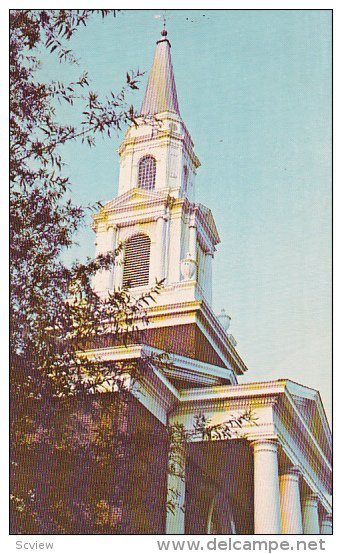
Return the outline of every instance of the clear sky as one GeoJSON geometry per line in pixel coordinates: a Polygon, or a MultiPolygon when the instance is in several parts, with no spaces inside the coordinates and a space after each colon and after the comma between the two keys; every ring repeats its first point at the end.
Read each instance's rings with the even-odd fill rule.
{"type": "MultiPolygon", "coordinates": [[[[181,114],[195,144],[195,150],[201,162],[196,183],[198,200],[212,209],[221,238],[214,261],[214,308],[217,313],[223,306],[232,317],[231,330],[238,342],[238,351],[250,369],[240,382],[287,378],[320,390],[329,416],[331,409],[331,202],[331,16],[329,10],[245,10],[207,11],[167,10],[167,24],[181,114]]],[[[136,107],[140,106],[161,25],[160,12],[153,10],[130,10],[114,18],[93,20],[71,43],[80,59],[79,73],[86,67],[93,81],[92,88],[105,94],[119,89],[125,77],[126,70],[139,68],[147,72],[142,80],[141,89],[130,98],[136,107]]],[[[110,140],[98,140],[96,149],[90,150],[85,146],[69,145],[63,153],[72,182],[74,201],[85,203],[110,200],[117,192],[119,163],[117,151],[122,135],[110,140]]],[[[78,234],[79,247],[69,253],[66,259],[94,254],[94,235],[89,228],[78,234]]],[[[75,72],[49,60],[42,68],[43,77],[65,80],[75,72]]],[[[70,117],[66,109],[62,116],[70,117]]]]}

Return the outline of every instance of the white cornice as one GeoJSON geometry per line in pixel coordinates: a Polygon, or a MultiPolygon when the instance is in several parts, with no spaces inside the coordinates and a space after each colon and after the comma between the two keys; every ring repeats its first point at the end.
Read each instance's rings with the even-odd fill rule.
{"type": "Polygon", "coordinates": [[[151,139],[151,127],[148,126],[149,130],[146,134],[138,136],[126,137],[119,148],[118,151],[121,157],[125,151],[134,151],[144,147],[145,143],[148,143],[151,148],[171,144],[172,142],[184,148],[195,168],[200,167],[200,162],[193,149],[193,142],[185,136],[166,129],[158,131],[158,133],[151,139]]]}
{"type": "MultiPolygon", "coordinates": [[[[204,384],[206,380],[211,378],[231,380],[236,382],[236,378],[233,371],[225,368],[176,354],[170,354],[170,358],[175,369],[174,374],[174,378],[182,374],[192,376],[197,375],[200,380],[202,379],[204,384]]],[[[120,361],[137,359],[141,358],[145,355],[154,354],[163,354],[162,350],[146,345],[130,345],[128,346],[117,346],[87,350],[82,353],[88,357],[98,357],[103,360],[109,361],[110,360],[120,361]]],[[[173,369],[163,372],[166,377],[172,378],[173,369]]],[[[175,389],[167,379],[173,394],[175,389]]]]}
{"type": "Polygon", "coordinates": [[[181,391],[180,395],[181,401],[199,401],[216,399],[214,400],[229,398],[229,399],[248,398],[252,398],[256,396],[260,396],[264,397],[277,395],[283,392],[284,394],[286,381],[266,381],[266,382],[231,385],[221,385],[213,387],[209,389],[197,388],[181,391]]]}

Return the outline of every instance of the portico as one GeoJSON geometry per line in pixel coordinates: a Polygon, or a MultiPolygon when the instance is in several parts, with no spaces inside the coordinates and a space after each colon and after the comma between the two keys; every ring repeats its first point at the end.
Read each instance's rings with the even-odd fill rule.
{"type": "MultiPolygon", "coordinates": [[[[227,473],[233,464],[238,464],[241,472],[249,472],[245,479],[253,482],[253,493],[249,490],[247,502],[253,504],[254,534],[331,534],[330,476],[331,471],[329,448],[322,450],[319,443],[326,441],[316,433],[313,441],[307,444],[308,450],[304,453],[298,428],[287,428],[286,437],[282,428],[286,421],[277,420],[277,414],[280,415],[279,406],[287,402],[291,403],[292,394],[302,394],[302,399],[318,402],[316,415],[318,419],[320,401],[316,392],[289,381],[276,381],[228,387],[213,387],[212,391],[196,389],[180,393],[180,401],[172,416],[172,421],[182,422],[189,430],[194,413],[204,412],[214,425],[222,424],[235,414],[240,413],[245,409],[250,409],[255,416],[255,424],[246,424],[228,442],[238,443],[242,441],[248,444],[252,454],[252,462],[240,452],[238,459],[227,459],[227,473]],[[303,459],[317,459],[321,457],[320,465],[303,464],[303,459]]],[[[301,422],[308,432],[313,423],[318,428],[318,422],[307,421],[302,413],[301,422]]],[[[321,423],[321,430],[328,439],[326,423],[323,419],[321,423]]],[[[185,527],[181,526],[177,533],[184,533],[185,527]]],[[[226,485],[221,481],[220,484],[223,489],[226,485]]],[[[213,444],[217,447],[218,438],[213,444]]]]}

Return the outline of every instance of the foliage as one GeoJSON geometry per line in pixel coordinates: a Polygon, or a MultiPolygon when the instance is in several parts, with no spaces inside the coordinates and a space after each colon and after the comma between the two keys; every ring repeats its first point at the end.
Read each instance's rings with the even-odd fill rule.
{"type": "MultiPolygon", "coordinates": [[[[88,208],[75,205],[66,197],[71,185],[63,170],[62,146],[71,141],[80,140],[93,146],[97,135],[110,136],[134,118],[134,110],[126,101],[127,91],[137,89],[140,72],[128,71],[125,83],[117,95],[111,92],[107,98],[101,99],[100,95],[90,89],[88,75],[84,74],[70,83],[54,82],[43,83],[38,80],[39,54],[45,51],[58,58],[62,62],[78,65],[69,44],[76,31],[87,24],[90,17],[99,13],[103,18],[116,10],[10,10],[10,144],[11,224],[10,232],[11,284],[11,333],[13,361],[24,360],[28,374],[38,370],[43,377],[49,375],[54,383],[57,394],[67,390],[66,376],[72,367],[72,379],[83,370],[84,359],[76,357],[78,338],[96,332],[130,332],[140,314],[142,303],[151,299],[147,296],[136,301],[125,290],[117,291],[104,301],[92,291],[90,284],[92,277],[98,270],[111,268],[118,251],[81,264],[77,263],[67,269],[60,260],[60,253],[73,244],[75,232],[83,222],[88,208]],[[82,122],[79,127],[61,124],[58,120],[56,101],[75,105],[82,114],[82,122]],[[70,295],[74,300],[65,301],[70,295]],[[65,340],[69,341],[66,352],[65,340]]],[[[159,290],[158,282],[151,295],[159,290]]]]}
{"type": "MultiPolygon", "coordinates": [[[[82,354],[84,340],[102,334],[121,335],[124,341],[135,331],[138,320],[147,321],[145,308],[159,292],[162,282],[157,283],[149,292],[135,299],[126,289],[115,290],[105,298],[95,294],[90,283],[96,272],[112,268],[120,249],[68,267],[61,262],[61,253],[73,244],[75,232],[82,225],[89,210],[98,209],[99,205],[85,207],[73,204],[69,197],[71,185],[63,165],[63,147],[69,142],[78,140],[93,147],[98,136],[110,136],[135,119],[135,112],[127,100],[128,92],[138,89],[140,70],[127,72],[123,86],[118,93],[111,92],[105,98],[90,89],[90,80],[86,73],[67,83],[59,81],[39,82],[40,56],[56,56],[60,63],[68,63],[77,69],[77,62],[70,46],[71,38],[94,16],[117,15],[116,10],[10,10],[10,218],[11,336],[12,468],[17,477],[20,473],[19,452],[28,447],[26,438],[33,434],[31,412],[38,409],[41,419],[50,412],[54,398],[64,399],[106,389],[119,391],[125,400],[127,372],[133,377],[140,369],[131,364],[111,364],[82,354]],[[79,114],[80,125],[62,124],[58,118],[57,104],[65,102],[79,114]]],[[[35,520],[34,504],[38,501],[34,490],[18,487],[13,479],[12,499],[16,514],[24,514],[26,520],[35,520]]]]}
{"type": "MultiPolygon", "coordinates": [[[[212,425],[210,420],[204,413],[195,414],[192,429],[186,429],[183,423],[176,423],[169,426],[168,474],[183,481],[185,480],[185,470],[186,448],[188,444],[199,440],[202,441],[227,440],[234,438],[245,438],[242,431],[244,424],[257,425],[257,419],[251,410],[247,410],[237,415],[231,414],[228,420],[218,424],[212,425]]],[[[181,494],[178,488],[171,485],[168,489],[167,511],[174,515],[178,507],[184,512],[186,507],[182,505],[181,494]]]]}

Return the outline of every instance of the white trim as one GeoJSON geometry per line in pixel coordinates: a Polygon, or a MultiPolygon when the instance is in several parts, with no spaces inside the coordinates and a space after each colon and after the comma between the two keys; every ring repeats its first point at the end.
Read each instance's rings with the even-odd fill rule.
{"type": "MultiPolygon", "coordinates": [[[[204,376],[221,378],[237,382],[236,381],[236,377],[233,370],[225,368],[176,354],[169,354],[172,361],[176,369],[188,371],[193,375],[197,373],[205,378],[204,376]]],[[[160,354],[164,351],[148,345],[130,345],[128,346],[117,346],[87,350],[81,353],[86,356],[96,356],[107,360],[114,359],[118,361],[129,359],[141,358],[143,354],[160,354]]],[[[167,382],[174,388],[168,380],[167,382]]]]}

